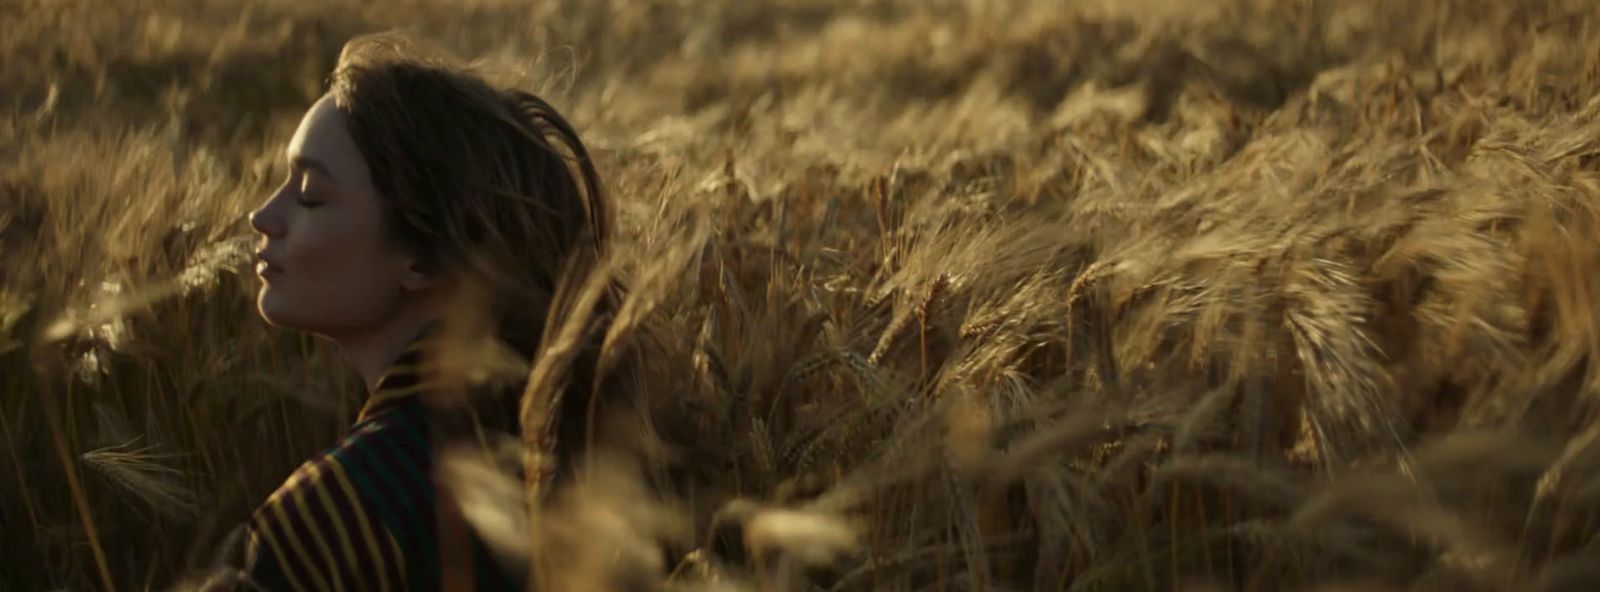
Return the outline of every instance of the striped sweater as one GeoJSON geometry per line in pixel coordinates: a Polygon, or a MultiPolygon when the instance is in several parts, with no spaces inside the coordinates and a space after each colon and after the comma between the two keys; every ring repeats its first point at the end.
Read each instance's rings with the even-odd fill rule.
{"type": "Polygon", "coordinates": [[[424,340],[418,340],[391,366],[343,439],[301,465],[252,515],[248,523],[246,572],[256,585],[271,591],[439,590],[443,589],[510,590],[519,589],[494,563],[483,543],[462,523],[447,500],[440,500],[431,475],[437,434],[430,426],[428,405],[417,396],[423,387],[418,371],[424,340]]]}

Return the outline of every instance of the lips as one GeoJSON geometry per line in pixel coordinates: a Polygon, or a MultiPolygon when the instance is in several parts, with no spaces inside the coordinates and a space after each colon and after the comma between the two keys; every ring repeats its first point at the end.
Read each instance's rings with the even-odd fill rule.
{"type": "Polygon", "coordinates": [[[256,268],[257,274],[264,277],[270,274],[275,275],[283,272],[282,267],[276,264],[274,260],[266,255],[265,252],[256,252],[256,268]]]}

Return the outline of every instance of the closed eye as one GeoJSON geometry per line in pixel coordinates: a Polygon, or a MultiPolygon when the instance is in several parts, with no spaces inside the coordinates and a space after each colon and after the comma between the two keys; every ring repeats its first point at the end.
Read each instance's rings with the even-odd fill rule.
{"type": "Polygon", "coordinates": [[[301,171],[299,175],[300,181],[296,197],[297,203],[306,208],[314,208],[324,204],[325,200],[320,197],[322,181],[313,182],[312,177],[316,174],[312,171],[301,171]]]}

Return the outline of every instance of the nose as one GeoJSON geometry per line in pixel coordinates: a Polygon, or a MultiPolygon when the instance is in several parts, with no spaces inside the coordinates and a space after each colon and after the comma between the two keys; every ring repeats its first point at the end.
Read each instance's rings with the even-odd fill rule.
{"type": "Polygon", "coordinates": [[[277,212],[277,204],[283,190],[278,190],[269,199],[258,208],[249,213],[248,218],[251,227],[258,233],[267,237],[274,238],[282,237],[284,224],[277,212]]]}

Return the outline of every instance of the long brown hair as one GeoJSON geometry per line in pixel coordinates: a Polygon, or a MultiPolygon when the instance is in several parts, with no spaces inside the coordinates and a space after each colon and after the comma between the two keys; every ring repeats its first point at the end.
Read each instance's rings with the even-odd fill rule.
{"type": "MultiPolygon", "coordinates": [[[[612,231],[606,197],[592,158],[574,128],[549,103],[529,92],[493,85],[469,68],[415,52],[405,38],[385,34],[359,37],[346,44],[331,76],[330,93],[370,169],[375,186],[384,200],[392,235],[429,265],[481,286],[497,337],[527,360],[537,354],[563,283],[590,272],[602,258],[612,231]]],[[[554,432],[563,461],[585,440],[586,417],[603,389],[597,389],[598,335],[591,335],[570,365],[554,432]]],[[[612,283],[596,306],[595,319],[608,319],[620,303],[621,287],[612,283]]],[[[499,399],[515,430],[516,389],[504,389],[499,399]]]]}

